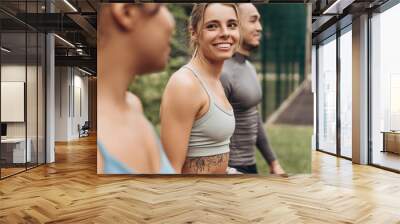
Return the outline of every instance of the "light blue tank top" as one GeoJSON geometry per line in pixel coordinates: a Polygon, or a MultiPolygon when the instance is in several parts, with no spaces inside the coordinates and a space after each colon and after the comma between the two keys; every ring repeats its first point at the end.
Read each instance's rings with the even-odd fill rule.
{"type": "MultiPolygon", "coordinates": [[[[137,174],[134,170],[130,168],[110,154],[105,148],[103,144],[99,141],[97,141],[97,144],[100,152],[103,158],[103,173],[106,174],[137,174]]],[[[171,165],[162,147],[158,138],[157,136],[157,142],[160,154],[160,170],[158,174],[175,174],[175,171],[171,165]]]]}

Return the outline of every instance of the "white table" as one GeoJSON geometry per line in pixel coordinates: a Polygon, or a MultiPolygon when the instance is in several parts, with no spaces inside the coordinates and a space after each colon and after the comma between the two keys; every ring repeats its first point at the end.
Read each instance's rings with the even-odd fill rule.
{"type": "Polygon", "coordinates": [[[27,149],[25,152],[25,138],[7,138],[5,139],[1,139],[1,144],[4,145],[14,145],[13,150],[13,163],[20,163],[31,162],[31,148],[32,142],[30,138],[27,138],[26,141],[28,143],[26,149],[27,149]]]}

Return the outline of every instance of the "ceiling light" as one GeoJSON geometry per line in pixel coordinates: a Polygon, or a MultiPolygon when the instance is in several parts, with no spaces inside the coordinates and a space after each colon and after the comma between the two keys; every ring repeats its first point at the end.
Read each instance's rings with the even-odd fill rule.
{"type": "Polygon", "coordinates": [[[355,0],[337,0],[325,10],[324,11],[322,14],[339,14],[343,13],[343,9],[350,5],[355,0]]]}
{"type": "Polygon", "coordinates": [[[69,0],[63,0],[65,4],[67,4],[74,12],[78,12],[78,10],[69,2],[67,1],[69,0]]]}
{"type": "Polygon", "coordinates": [[[84,73],[90,76],[94,75],[93,74],[89,72],[78,67],[78,71],[79,70],[84,73]]]}
{"type": "Polygon", "coordinates": [[[4,47],[1,47],[1,51],[3,51],[7,53],[10,53],[12,51],[4,47]]]}
{"type": "Polygon", "coordinates": [[[75,45],[74,45],[65,39],[60,36],[56,34],[53,35],[58,38],[58,39],[62,41],[66,44],[73,48],[75,48],[75,45]]]}

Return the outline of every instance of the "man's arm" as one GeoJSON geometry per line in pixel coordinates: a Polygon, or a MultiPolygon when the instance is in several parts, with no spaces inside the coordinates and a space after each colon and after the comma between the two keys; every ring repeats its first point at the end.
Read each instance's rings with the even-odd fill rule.
{"type": "Polygon", "coordinates": [[[226,70],[224,68],[223,70],[220,77],[220,81],[224,89],[225,94],[228,100],[231,101],[232,85],[232,84],[231,80],[232,74],[228,74],[226,70]]]}
{"type": "Polygon", "coordinates": [[[266,134],[264,130],[263,123],[260,114],[258,114],[258,125],[257,136],[256,145],[259,150],[266,161],[270,164],[275,160],[276,160],[276,157],[274,153],[271,148],[267,138],[266,134]]]}

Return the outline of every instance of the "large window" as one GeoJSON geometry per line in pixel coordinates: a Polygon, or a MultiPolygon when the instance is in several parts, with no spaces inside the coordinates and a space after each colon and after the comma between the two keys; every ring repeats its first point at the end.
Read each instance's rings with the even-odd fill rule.
{"type": "Polygon", "coordinates": [[[340,154],[345,157],[352,158],[352,38],[351,25],[341,31],[343,32],[340,37],[340,154]]]}
{"type": "Polygon", "coordinates": [[[332,153],[336,153],[336,74],[336,36],[333,36],[318,46],[318,54],[318,116],[318,149],[321,150],[332,153]]]}
{"type": "Polygon", "coordinates": [[[372,58],[371,89],[372,93],[371,98],[371,117],[372,163],[381,166],[393,169],[400,170],[400,102],[399,98],[400,94],[400,65],[399,61],[400,43],[400,31],[397,26],[400,20],[400,4],[399,4],[379,14],[374,15],[371,20],[372,38],[371,54],[372,58]]]}
{"type": "Polygon", "coordinates": [[[318,91],[317,95],[318,99],[318,149],[330,153],[337,154],[337,147],[340,151],[340,156],[348,158],[352,158],[352,49],[352,39],[351,24],[342,30],[339,39],[335,34],[320,44],[318,50],[318,91]],[[341,123],[337,126],[338,116],[341,123]],[[339,66],[337,66],[338,59],[337,56],[339,53],[339,66]],[[338,144],[338,139],[340,139],[340,144],[338,148],[338,144]],[[340,92],[336,92],[338,88],[338,84],[340,92]],[[340,136],[337,136],[339,130],[340,136]],[[339,81],[336,77],[340,77],[339,81]],[[340,101],[340,105],[336,104],[340,101]]]}
{"type": "MultiPolygon", "coordinates": [[[[359,66],[366,66],[361,70],[363,78],[368,75],[368,86],[360,86],[369,90],[363,97],[369,98],[368,104],[359,105],[368,109],[368,124],[362,124],[370,129],[368,131],[370,143],[366,140],[362,144],[368,145],[369,153],[369,158],[368,162],[378,166],[400,171],[400,65],[399,61],[400,43],[400,31],[397,27],[400,20],[400,4],[392,6],[395,1],[390,1],[375,9],[372,18],[369,18],[368,34],[363,32],[357,33],[368,36],[360,36],[356,42],[368,40],[368,49],[356,49],[358,56],[361,51],[370,53],[359,66]]],[[[318,45],[317,56],[317,96],[318,102],[317,115],[317,148],[322,151],[337,154],[343,157],[351,159],[353,150],[352,141],[352,118],[353,114],[352,109],[353,102],[352,85],[353,38],[351,21],[345,20],[346,16],[340,25],[351,24],[339,31],[339,37],[332,36],[318,45]]],[[[366,128],[358,131],[364,132],[366,128]]]]}

